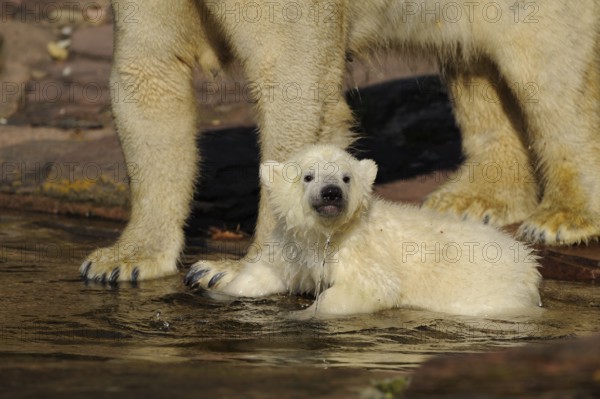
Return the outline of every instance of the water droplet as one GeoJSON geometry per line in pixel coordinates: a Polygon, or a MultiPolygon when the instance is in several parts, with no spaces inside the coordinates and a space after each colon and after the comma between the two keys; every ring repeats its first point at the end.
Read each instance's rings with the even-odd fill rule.
{"type": "Polygon", "coordinates": [[[321,268],[318,281],[317,282],[315,294],[315,317],[318,313],[319,299],[320,293],[321,295],[325,271],[325,265],[328,253],[328,250],[331,242],[332,232],[327,237],[327,239],[324,248],[323,254],[323,258],[321,262],[321,268]]]}

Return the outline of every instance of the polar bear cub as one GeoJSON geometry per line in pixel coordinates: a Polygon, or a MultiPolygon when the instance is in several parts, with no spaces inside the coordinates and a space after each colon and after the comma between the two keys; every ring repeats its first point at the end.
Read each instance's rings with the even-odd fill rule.
{"type": "Polygon", "coordinates": [[[187,283],[238,297],[258,297],[279,293],[312,293],[318,298],[308,311],[330,314],[346,314],[372,312],[397,307],[413,307],[456,314],[488,316],[530,308],[540,305],[538,286],[541,279],[536,258],[528,247],[492,227],[413,206],[387,202],[374,196],[372,190],[378,167],[373,160],[358,160],[339,148],[327,145],[313,145],[305,148],[286,163],[266,162],[261,165],[261,183],[265,186],[277,223],[264,247],[243,258],[239,272],[219,269],[218,263],[198,262],[187,276],[187,283]]]}

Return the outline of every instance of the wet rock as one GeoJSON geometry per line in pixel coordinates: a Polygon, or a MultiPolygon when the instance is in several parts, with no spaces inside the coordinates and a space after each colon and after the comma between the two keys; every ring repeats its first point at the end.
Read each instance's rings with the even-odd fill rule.
{"type": "Polygon", "coordinates": [[[568,247],[539,247],[538,250],[541,257],[540,262],[543,267],[540,271],[545,278],[568,281],[596,282],[600,281],[600,245],[596,242],[589,245],[585,245],[568,247]]]}
{"type": "Polygon", "coordinates": [[[405,393],[406,398],[499,398],[513,397],[526,398],[596,398],[600,396],[600,336],[595,336],[578,340],[567,340],[550,344],[530,346],[495,353],[473,354],[464,354],[438,357],[428,361],[416,372],[408,389],[405,393]]]}
{"type": "Polygon", "coordinates": [[[114,135],[105,133],[103,137],[94,138],[81,135],[78,139],[69,132],[63,132],[63,137],[56,131],[48,131],[46,135],[41,135],[35,140],[16,141],[11,145],[0,147],[0,160],[2,164],[2,177],[0,181],[0,193],[7,194],[0,199],[0,205],[8,208],[45,210],[52,212],[87,215],[98,214],[122,218],[126,217],[128,195],[127,176],[120,146],[114,135]],[[106,211],[98,210],[104,207],[106,211]],[[113,208],[120,208],[118,212],[113,208]]]}
{"type": "Polygon", "coordinates": [[[161,367],[159,362],[128,360],[112,362],[103,357],[85,356],[42,356],[10,355],[0,366],[1,376],[4,392],[12,398],[24,398],[42,396],[49,398],[80,397],[106,397],[117,396],[159,399],[175,395],[180,398],[195,398],[199,397],[226,398],[244,397],[249,398],[288,398],[292,399],[311,398],[347,399],[358,396],[358,392],[370,383],[372,379],[389,377],[391,372],[342,368],[290,367],[265,366],[261,367],[245,364],[234,365],[216,361],[169,362],[167,367],[161,367]],[[35,384],[27,383],[35,380],[35,384]]]}

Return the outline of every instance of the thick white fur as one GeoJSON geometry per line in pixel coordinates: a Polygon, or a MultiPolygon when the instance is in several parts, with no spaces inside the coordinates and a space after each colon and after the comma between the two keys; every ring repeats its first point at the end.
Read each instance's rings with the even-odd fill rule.
{"type": "MultiPolygon", "coordinates": [[[[335,146],[310,146],[285,163],[264,163],[261,169],[261,181],[266,188],[276,221],[276,225],[259,257],[247,258],[239,274],[232,270],[212,269],[197,283],[201,286],[233,296],[258,297],[276,293],[308,293],[318,295],[318,303],[307,310],[328,314],[345,314],[371,312],[398,307],[414,307],[455,314],[488,316],[538,307],[540,299],[538,289],[540,278],[535,257],[528,247],[492,227],[425,209],[390,203],[372,196],[371,189],[378,168],[372,160],[358,161],[335,146]],[[347,207],[338,217],[322,217],[311,205],[311,201],[327,184],[342,187],[347,207]],[[231,274],[224,280],[209,288],[207,282],[222,271],[231,274]],[[316,177],[309,183],[302,181],[307,173],[316,177]],[[343,177],[350,177],[350,183],[343,183],[343,177]]],[[[199,268],[212,266],[207,263],[195,265],[192,274],[199,268]]]]}
{"type": "MultiPolygon", "coordinates": [[[[531,2],[510,0],[459,1],[317,0],[311,2],[256,0],[113,0],[116,17],[115,56],[112,77],[114,115],[131,178],[131,221],[114,247],[100,249],[91,255],[80,269],[85,277],[117,281],[153,278],[175,273],[177,258],[184,244],[182,226],[188,214],[198,159],[195,148],[196,118],[191,72],[198,65],[212,73],[236,60],[256,89],[262,160],[282,161],[304,145],[319,142],[346,147],[353,139],[348,133],[353,120],[341,90],[348,59],[366,56],[379,50],[437,56],[453,99],[455,115],[462,131],[466,161],[457,178],[448,182],[430,196],[425,206],[497,225],[522,223],[519,232],[524,239],[551,244],[570,244],[594,240],[600,233],[600,3],[596,0],[531,2]],[[282,92],[284,88],[293,88],[294,102],[282,92]]],[[[262,195],[255,243],[262,245],[274,223],[268,199],[262,195]]]]}

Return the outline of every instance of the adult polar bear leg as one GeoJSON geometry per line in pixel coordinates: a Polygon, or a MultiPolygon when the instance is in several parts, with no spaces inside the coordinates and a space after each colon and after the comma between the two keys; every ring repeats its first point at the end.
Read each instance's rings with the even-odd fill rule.
{"type": "Polygon", "coordinates": [[[114,246],[93,251],[79,269],[84,278],[105,282],[130,281],[155,278],[175,273],[177,260],[184,243],[182,227],[188,214],[198,160],[195,147],[196,113],[191,77],[197,46],[193,39],[200,37],[197,10],[193,1],[175,1],[151,0],[127,2],[112,1],[116,10],[136,10],[127,18],[120,14],[116,21],[116,40],[111,87],[116,88],[112,95],[113,111],[130,178],[131,208],[130,221],[114,246]]]}
{"type": "Polygon", "coordinates": [[[468,218],[499,226],[523,221],[532,213],[537,205],[537,187],[525,143],[526,138],[519,111],[514,105],[514,97],[494,66],[491,62],[482,60],[471,66],[459,68],[450,65],[444,68],[448,86],[454,106],[454,112],[462,133],[463,151],[467,159],[459,170],[448,177],[448,181],[428,197],[424,205],[440,211],[450,211],[468,218]]]}
{"type": "MultiPolygon", "coordinates": [[[[352,114],[343,96],[343,79],[346,69],[345,61],[348,23],[345,13],[336,13],[335,20],[329,20],[325,11],[332,7],[339,11],[345,6],[343,1],[320,0],[311,2],[311,8],[289,16],[289,10],[297,10],[299,3],[295,0],[286,0],[276,3],[271,19],[264,18],[258,23],[234,23],[230,18],[222,22],[236,47],[234,51],[242,62],[247,78],[261,89],[257,104],[260,133],[261,163],[267,160],[283,162],[293,153],[308,144],[321,143],[332,143],[344,148],[351,144],[352,140],[349,128],[353,122],[352,114]],[[256,41],[255,37],[270,37],[267,41],[256,41]]],[[[255,232],[255,243],[261,247],[274,224],[267,198],[261,187],[259,215],[255,232]]],[[[271,7],[270,2],[264,1],[264,7],[271,7]]],[[[235,1],[225,1],[232,8],[235,1]]]]}
{"type": "MultiPolygon", "coordinates": [[[[219,7],[212,6],[212,16],[214,23],[222,27],[225,35],[230,38],[233,52],[243,67],[246,76],[256,94],[261,153],[261,160],[286,161],[293,152],[308,144],[329,143],[345,148],[353,141],[349,129],[352,122],[352,114],[343,96],[342,84],[345,71],[345,61],[347,20],[344,12],[334,21],[326,20],[324,10],[336,4],[342,10],[342,2],[324,0],[311,2],[311,13],[304,7],[301,13],[289,14],[302,6],[295,0],[275,2],[256,2],[270,12],[255,22],[236,18],[223,10],[236,10],[236,1],[229,0],[219,2],[219,7]],[[269,38],[262,41],[256,38],[269,38]]],[[[222,286],[240,271],[240,261],[225,260],[220,262],[203,261],[193,266],[185,280],[188,285],[197,285],[201,280],[193,276],[199,271],[208,269],[211,276],[222,273],[222,286]]],[[[275,224],[268,201],[262,187],[253,247],[268,251],[265,242],[275,224]]],[[[203,279],[208,276],[198,273],[203,279]]]]}
{"type": "Polygon", "coordinates": [[[498,46],[497,58],[504,60],[500,67],[507,80],[532,85],[536,90],[534,99],[526,92],[516,96],[524,112],[535,158],[538,162],[543,184],[543,196],[539,206],[519,229],[520,236],[530,241],[551,244],[575,244],[595,239],[600,235],[600,24],[600,5],[593,1],[579,2],[577,7],[571,7],[565,4],[562,16],[554,19],[547,15],[539,15],[539,28],[544,34],[533,36],[524,32],[516,32],[512,45],[498,46]],[[519,52],[520,42],[537,42],[536,51],[519,52]]]}

